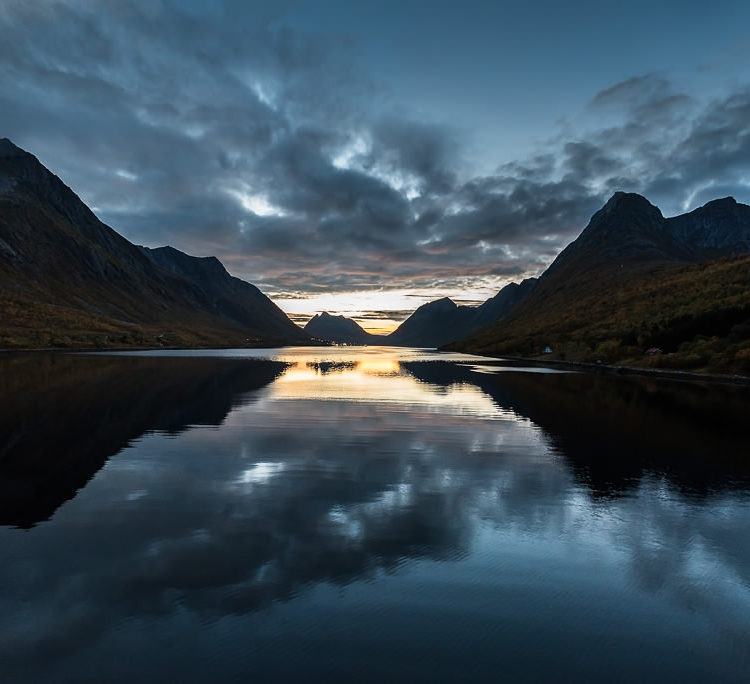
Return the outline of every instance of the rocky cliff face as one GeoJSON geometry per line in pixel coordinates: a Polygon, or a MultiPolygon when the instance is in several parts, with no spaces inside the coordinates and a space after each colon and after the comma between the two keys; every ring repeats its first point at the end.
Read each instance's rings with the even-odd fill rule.
{"type": "Polygon", "coordinates": [[[750,206],[738,203],[731,197],[710,201],[703,206],[685,214],[667,219],[665,223],[665,232],[677,243],[687,249],[692,259],[699,261],[716,256],[750,253],[750,206]]]}
{"type": "Polygon", "coordinates": [[[569,277],[606,268],[649,263],[698,263],[723,256],[739,255],[750,251],[750,206],[739,204],[732,198],[715,200],[689,213],[666,219],[660,210],[639,194],[617,192],[592,218],[578,238],[565,248],[542,276],[543,281],[564,272],[569,277]]]}

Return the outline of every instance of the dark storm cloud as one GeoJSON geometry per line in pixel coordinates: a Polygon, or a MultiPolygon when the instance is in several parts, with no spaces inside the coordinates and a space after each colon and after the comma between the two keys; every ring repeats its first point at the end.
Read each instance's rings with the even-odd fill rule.
{"type": "MultiPolygon", "coordinates": [[[[721,194],[747,195],[747,188],[735,179],[748,170],[747,134],[742,133],[749,99],[742,91],[708,104],[697,112],[694,99],[674,90],[666,80],[643,76],[596,96],[592,108],[615,105],[618,98],[630,98],[630,103],[620,102],[621,122],[590,131],[582,140],[555,140],[554,152],[503,165],[494,175],[475,178],[461,184],[446,172],[449,148],[456,159],[457,147],[444,146],[421,165],[403,160],[401,166],[391,166],[392,172],[417,178],[416,186],[425,193],[409,202],[414,216],[403,219],[408,210],[401,204],[386,240],[373,219],[355,211],[322,219],[320,226],[338,226],[330,233],[339,239],[334,248],[325,240],[316,250],[322,256],[328,255],[327,266],[310,269],[310,286],[324,290],[326,286],[343,287],[348,279],[351,287],[370,287],[385,270],[399,285],[428,286],[437,282],[455,287],[462,276],[515,276],[544,267],[567,241],[573,238],[603,201],[619,189],[644,192],[664,205],[666,213],[675,213],[721,194]],[[351,273],[351,279],[329,273],[332,263],[351,273]],[[688,207],[695,188],[710,185],[704,197],[699,193],[688,207]],[[367,247],[364,253],[350,258],[357,246],[367,247]]],[[[374,146],[363,169],[374,169],[379,149],[374,146]]],[[[404,155],[416,154],[420,147],[409,148],[404,141],[404,155]]],[[[295,276],[290,271],[283,280],[291,287],[295,276]]],[[[387,145],[382,157],[389,159],[387,145]]]]}
{"type": "Polygon", "coordinates": [[[455,168],[459,150],[456,138],[442,127],[390,117],[375,123],[372,132],[377,144],[377,154],[371,155],[365,164],[365,168],[384,164],[396,175],[413,175],[422,194],[447,193],[452,189],[455,183],[455,168]]]}
{"type": "Polygon", "coordinates": [[[256,3],[185,4],[164,1],[151,3],[84,2],[6,3],[0,9],[0,30],[15,39],[0,44],[0,131],[31,151],[75,189],[102,218],[134,241],[152,246],[168,243],[191,253],[219,255],[232,272],[275,292],[466,284],[466,278],[522,275],[540,271],[585,224],[589,216],[616,190],[643,191],[671,214],[722,193],[747,199],[750,97],[747,88],[707,104],[678,89],[664,76],[648,74],[617,83],[594,96],[586,112],[595,120],[581,132],[553,138],[539,154],[502,164],[494,173],[475,177],[466,171],[469,139],[457,130],[397,111],[357,57],[356,43],[290,29],[281,23],[284,9],[256,3]]]}

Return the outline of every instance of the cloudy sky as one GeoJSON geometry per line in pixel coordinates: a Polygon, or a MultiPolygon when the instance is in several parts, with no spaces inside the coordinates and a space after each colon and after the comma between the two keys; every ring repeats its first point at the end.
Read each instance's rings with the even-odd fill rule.
{"type": "Polygon", "coordinates": [[[0,0],[0,133],[31,152],[75,190],[103,220],[136,244],[169,245],[196,255],[218,255],[233,274],[254,282],[290,313],[309,314],[321,309],[355,315],[370,328],[388,327],[422,302],[447,294],[460,302],[485,299],[509,281],[538,274],[585,225],[590,215],[616,190],[641,192],[670,216],[726,195],[750,203],[750,5],[747,1],[642,0],[521,1],[313,0],[143,0],[0,0]]]}

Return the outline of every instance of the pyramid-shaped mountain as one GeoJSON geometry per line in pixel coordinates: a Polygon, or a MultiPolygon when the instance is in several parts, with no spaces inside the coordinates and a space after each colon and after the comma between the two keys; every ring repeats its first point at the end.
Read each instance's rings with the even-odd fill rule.
{"type": "Polygon", "coordinates": [[[381,343],[382,337],[368,333],[355,321],[342,315],[332,315],[327,312],[323,312],[314,316],[307,323],[304,328],[305,332],[315,339],[342,344],[360,345],[381,343]]]}
{"type": "Polygon", "coordinates": [[[511,283],[500,290],[496,295],[477,307],[458,305],[447,297],[422,305],[393,332],[385,338],[386,343],[397,346],[438,347],[460,339],[477,332],[503,319],[530,294],[536,283],[536,278],[530,278],[518,283],[511,283]]]}

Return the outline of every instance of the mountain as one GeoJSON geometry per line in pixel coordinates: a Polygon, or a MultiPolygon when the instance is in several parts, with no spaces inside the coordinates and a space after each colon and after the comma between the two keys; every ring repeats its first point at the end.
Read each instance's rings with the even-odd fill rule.
{"type": "Polygon", "coordinates": [[[479,353],[536,356],[549,347],[552,352],[545,357],[667,367],[750,371],[750,207],[729,198],[713,201],[689,213],[665,219],[659,209],[638,194],[616,193],[593,217],[577,239],[565,248],[540,278],[534,290],[506,318],[482,332],[447,346],[452,349],[479,353]]]}
{"type": "Polygon", "coordinates": [[[686,214],[667,219],[665,223],[668,232],[676,242],[683,246],[693,260],[700,261],[722,256],[750,253],[750,206],[738,203],[732,196],[721,199],[714,200],[686,214]]]}
{"type": "Polygon", "coordinates": [[[3,138],[0,143],[0,311],[3,323],[0,332],[0,347],[80,346],[239,345],[304,341],[309,338],[272,302],[255,287],[229,275],[216,258],[194,258],[170,247],[151,250],[134,245],[99,220],[74,192],[30,154],[3,138]]]}
{"type": "Polygon", "coordinates": [[[303,330],[313,338],[337,343],[358,345],[371,344],[377,344],[382,342],[384,337],[368,333],[353,320],[342,316],[335,316],[323,311],[309,320],[303,330]]]}
{"type": "Polygon", "coordinates": [[[389,343],[397,346],[436,347],[454,340],[461,336],[455,332],[465,330],[474,311],[472,307],[458,305],[446,297],[441,299],[424,304],[417,309],[405,320],[386,338],[389,343]]]}
{"type": "Polygon", "coordinates": [[[527,297],[537,284],[537,278],[528,278],[519,283],[510,283],[499,291],[497,295],[489,299],[477,308],[471,320],[470,332],[475,332],[497,322],[507,315],[527,297]]]}
{"type": "Polygon", "coordinates": [[[426,304],[420,307],[385,339],[387,343],[397,346],[436,347],[444,345],[472,334],[500,320],[529,295],[536,283],[536,278],[523,280],[521,284],[511,283],[478,307],[460,306],[447,297],[426,304]]]}
{"type": "Polygon", "coordinates": [[[184,278],[192,284],[197,285],[202,295],[202,301],[195,301],[196,306],[208,304],[212,313],[235,325],[240,329],[250,328],[264,332],[265,336],[300,341],[306,338],[278,307],[255,286],[229,274],[217,257],[198,257],[190,256],[169,246],[153,249],[140,247],[141,251],[156,265],[179,277],[184,278]]]}
{"type": "Polygon", "coordinates": [[[617,192],[592,218],[579,237],[564,249],[543,275],[540,285],[563,273],[578,277],[614,267],[641,268],[646,265],[673,263],[701,263],[724,256],[750,253],[750,207],[738,203],[731,197],[713,201],[689,213],[666,219],[659,209],[639,194],[617,192]]]}

